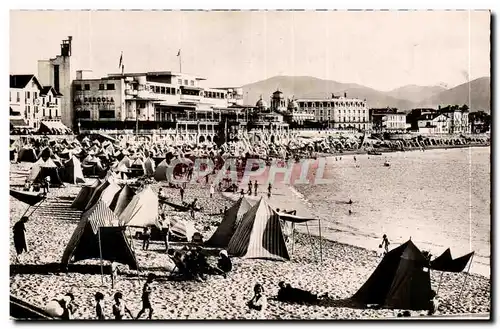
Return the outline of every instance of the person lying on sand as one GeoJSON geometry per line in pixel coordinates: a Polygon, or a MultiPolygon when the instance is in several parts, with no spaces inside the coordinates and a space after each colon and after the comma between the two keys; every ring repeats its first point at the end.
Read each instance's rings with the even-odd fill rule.
{"type": "Polygon", "coordinates": [[[129,309],[123,300],[123,296],[121,292],[116,292],[114,296],[114,300],[115,302],[113,305],[112,310],[114,317],[115,320],[122,320],[124,317],[126,313],[128,313],[132,320],[134,317],[129,309]]]}
{"type": "Polygon", "coordinates": [[[72,303],[74,299],[74,295],[68,292],[65,296],[52,300],[47,304],[46,309],[47,313],[54,317],[57,317],[63,320],[68,320],[72,319],[75,308],[72,303]]]}
{"type": "Polygon", "coordinates": [[[267,306],[267,299],[265,295],[264,294],[264,290],[261,284],[257,283],[254,287],[254,295],[247,303],[247,305],[250,309],[260,311],[262,315],[267,306]]]}
{"type": "Polygon", "coordinates": [[[328,293],[319,296],[308,291],[301,289],[297,288],[293,288],[290,284],[286,284],[283,280],[278,284],[280,288],[277,298],[279,301],[290,302],[299,302],[312,303],[328,297],[328,293]]]}

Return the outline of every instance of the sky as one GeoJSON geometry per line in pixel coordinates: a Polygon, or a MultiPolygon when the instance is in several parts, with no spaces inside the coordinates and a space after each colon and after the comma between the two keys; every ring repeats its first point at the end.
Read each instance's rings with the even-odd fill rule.
{"type": "Polygon", "coordinates": [[[179,71],[179,59],[176,55],[181,50],[182,72],[207,77],[206,85],[213,87],[226,87],[239,86],[280,75],[295,76],[310,76],[347,83],[356,83],[380,90],[390,90],[406,85],[416,85],[452,87],[477,78],[490,75],[490,13],[486,11],[266,11],[217,12],[198,11],[10,11],[10,74],[37,74],[37,60],[52,58],[59,54],[61,41],[71,35],[73,39],[73,70],[88,69],[96,77],[119,72],[119,59],[122,51],[125,72],[163,71],[179,71]]]}

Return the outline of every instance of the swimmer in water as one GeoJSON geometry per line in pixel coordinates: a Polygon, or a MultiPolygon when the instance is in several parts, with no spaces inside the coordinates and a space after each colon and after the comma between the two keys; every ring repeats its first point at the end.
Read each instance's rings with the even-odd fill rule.
{"type": "Polygon", "coordinates": [[[349,208],[349,215],[352,215],[352,212],[349,208]]]}
{"type": "Polygon", "coordinates": [[[348,202],[348,204],[352,204],[354,202],[350,199],[348,202]]]}

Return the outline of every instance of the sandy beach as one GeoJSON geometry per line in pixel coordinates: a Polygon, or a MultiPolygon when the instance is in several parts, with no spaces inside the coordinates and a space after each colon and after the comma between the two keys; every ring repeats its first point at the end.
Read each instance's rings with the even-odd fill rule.
{"type": "MultiPolygon", "coordinates": [[[[105,311],[109,319],[111,312],[112,296],[116,290],[123,292],[125,301],[135,316],[141,307],[141,288],[148,273],[156,273],[157,279],[152,297],[154,310],[153,319],[257,319],[259,315],[246,308],[246,301],[251,297],[253,285],[258,282],[263,285],[270,302],[264,316],[268,319],[366,319],[395,317],[399,311],[349,308],[342,304],[342,300],[351,296],[356,292],[375,269],[381,258],[375,251],[322,239],[322,263],[319,259],[319,237],[306,235],[306,228],[297,228],[293,247],[289,244],[291,262],[233,259],[233,271],[226,279],[220,276],[210,276],[206,282],[195,282],[169,281],[168,276],[173,267],[162,243],[152,243],[148,252],[141,251],[141,241],[134,240],[133,245],[142,271],[138,273],[123,266],[116,288],[111,290],[110,276],[105,273],[102,285],[99,260],[80,261],[77,265],[89,265],[84,275],[78,266],[66,273],[59,272],[54,265],[60,262],[65,247],[82,213],[70,208],[70,204],[81,188],[76,185],[68,185],[63,188],[51,189],[47,200],[26,224],[29,253],[21,255],[21,264],[11,266],[10,286],[11,294],[42,307],[54,297],[69,292],[73,293],[78,307],[75,314],[76,319],[92,319],[94,315],[94,295],[98,290],[105,295],[105,311]],[[289,282],[292,286],[320,293],[328,292],[330,299],[321,305],[286,304],[272,299],[278,292],[277,283],[282,280],[289,282]]],[[[468,278],[460,300],[459,295],[464,279],[464,274],[445,273],[439,290],[440,306],[437,313],[441,315],[466,314],[490,314],[490,280],[484,276],[473,274],[468,278]]],[[[232,204],[233,195],[218,193],[210,200],[207,186],[203,184],[189,184],[185,194],[188,201],[196,197],[204,209],[203,214],[197,213],[195,226],[207,241],[223,217],[211,215],[232,204]]],[[[297,210],[299,215],[306,216],[310,214],[307,206],[290,187],[277,185],[269,202],[275,207],[297,210]]],[[[10,182],[12,187],[22,184],[31,164],[11,164],[10,182]]],[[[10,251],[12,265],[15,256],[12,240],[12,227],[24,211],[25,205],[11,197],[11,246],[10,251]]],[[[179,190],[163,187],[173,202],[180,202],[179,190]]],[[[440,279],[440,272],[431,272],[432,288],[436,290],[440,279]]],[[[188,216],[168,210],[168,216],[188,216]]],[[[161,184],[156,184],[152,187],[156,192],[161,184]]],[[[421,312],[412,312],[412,316],[418,316],[421,312]]]]}

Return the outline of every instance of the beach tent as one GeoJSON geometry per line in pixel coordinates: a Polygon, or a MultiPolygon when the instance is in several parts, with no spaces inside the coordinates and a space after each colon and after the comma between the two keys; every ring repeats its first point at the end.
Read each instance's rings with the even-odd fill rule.
{"type": "Polygon", "coordinates": [[[36,162],[38,158],[34,149],[32,148],[24,148],[20,150],[18,157],[18,161],[21,162],[36,162]]]}
{"type": "Polygon", "coordinates": [[[243,196],[230,207],[226,212],[223,219],[210,239],[205,242],[205,245],[213,247],[226,248],[234,233],[236,228],[245,214],[257,202],[244,196],[243,196]]]}
{"type": "Polygon", "coordinates": [[[62,180],[65,182],[73,184],[81,183],[85,183],[85,181],[82,170],[81,163],[76,157],[72,156],[70,160],[69,160],[64,164],[64,168],[62,172],[62,180]]]}
{"type": "Polygon", "coordinates": [[[232,255],[245,258],[257,258],[277,260],[288,260],[290,259],[281,228],[279,216],[275,210],[271,208],[267,202],[261,198],[243,217],[229,242],[227,252],[232,255]]]}
{"type": "Polygon", "coordinates": [[[441,271],[438,287],[436,293],[438,293],[440,288],[444,272],[451,272],[458,273],[464,271],[465,267],[469,264],[469,266],[465,275],[464,279],[458,299],[460,299],[462,292],[469,274],[470,268],[472,264],[472,259],[474,255],[474,251],[458,258],[454,259],[452,257],[450,248],[448,248],[439,256],[430,262],[430,268],[434,270],[441,271]]]}
{"type": "Polygon", "coordinates": [[[429,261],[410,240],[387,253],[378,266],[362,287],[355,293],[351,299],[356,302],[365,305],[375,304],[385,308],[394,309],[417,310],[424,310],[428,309],[431,296],[431,291],[429,261]]]}
{"type": "Polygon", "coordinates": [[[166,160],[163,160],[157,167],[154,174],[154,179],[157,181],[165,181],[169,180],[169,177],[167,177],[169,168],[171,168],[172,167],[168,165],[166,160]]]}
{"type": "Polygon", "coordinates": [[[147,158],[144,162],[143,169],[144,167],[144,172],[146,176],[153,176],[155,172],[155,163],[153,159],[151,158],[147,158]]]}
{"type": "Polygon", "coordinates": [[[119,216],[119,224],[123,226],[134,226],[138,227],[155,226],[159,227],[158,218],[158,198],[157,194],[153,192],[150,186],[146,186],[143,190],[136,194],[127,206],[119,216]]]}
{"type": "Polygon", "coordinates": [[[135,193],[132,188],[131,189],[128,185],[124,185],[118,193],[116,193],[109,207],[113,211],[116,216],[120,216],[123,211],[128,205],[135,195],[135,193]]]}
{"type": "Polygon", "coordinates": [[[116,184],[112,178],[104,181],[95,191],[88,203],[87,208],[91,207],[98,200],[102,201],[109,207],[114,199],[115,195],[119,193],[120,189],[119,185],[116,184]]]}
{"type": "Polygon", "coordinates": [[[30,174],[30,179],[34,182],[40,182],[44,180],[48,175],[50,178],[50,186],[60,186],[64,185],[60,177],[58,168],[56,164],[50,158],[45,161],[41,158],[34,166],[30,174]]]}
{"type": "Polygon", "coordinates": [[[196,232],[196,230],[192,221],[180,219],[181,218],[174,218],[170,219],[170,230],[172,234],[180,238],[185,239],[188,241],[191,241],[194,233],[196,232]]]}
{"type": "Polygon", "coordinates": [[[82,186],[82,187],[79,193],[71,205],[71,208],[74,208],[80,210],[84,210],[86,206],[91,198],[94,192],[102,183],[103,182],[98,179],[97,179],[91,184],[82,186]]]}
{"type": "Polygon", "coordinates": [[[75,262],[86,259],[99,259],[118,262],[123,264],[127,264],[132,269],[138,269],[138,263],[134,254],[125,235],[123,227],[116,227],[117,222],[117,218],[104,202],[99,200],[93,207],[84,212],[64,251],[61,263],[65,268],[71,262],[75,262]]]}
{"type": "Polygon", "coordinates": [[[54,154],[50,147],[44,147],[40,152],[38,156],[38,158],[42,158],[46,159],[51,158],[55,155],[54,154]]]}
{"type": "Polygon", "coordinates": [[[126,168],[130,168],[131,164],[131,161],[129,157],[128,156],[124,156],[120,161],[118,165],[118,167],[121,167],[123,164],[126,168]]]}

